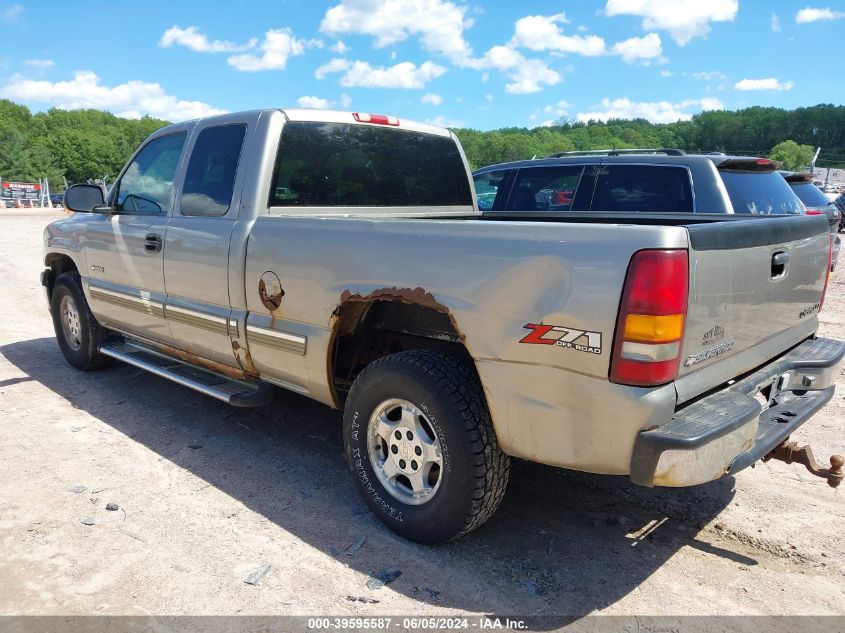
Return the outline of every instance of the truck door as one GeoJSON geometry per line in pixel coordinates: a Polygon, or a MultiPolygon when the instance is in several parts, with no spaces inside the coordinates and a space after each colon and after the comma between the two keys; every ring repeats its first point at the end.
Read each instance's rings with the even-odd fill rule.
{"type": "MultiPolygon", "coordinates": [[[[167,233],[164,260],[164,274],[167,293],[166,316],[175,346],[189,353],[237,368],[231,337],[237,337],[238,317],[231,314],[230,287],[228,278],[230,243],[238,222],[240,199],[246,160],[241,158],[242,150],[248,135],[254,128],[254,118],[247,114],[242,118],[230,118],[223,124],[218,120],[201,123],[195,129],[190,146],[185,176],[167,233]]],[[[238,239],[246,239],[238,233],[238,239]]]]}
{"type": "Polygon", "coordinates": [[[112,189],[109,200],[112,213],[93,217],[87,227],[86,247],[89,299],[92,310],[100,322],[109,327],[160,342],[170,342],[170,332],[164,315],[165,291],[163,268],[163,247],[174,196],[174,186],[187,134],[187,130],[178,130],[152,139],[139,149],[112,189]]]}

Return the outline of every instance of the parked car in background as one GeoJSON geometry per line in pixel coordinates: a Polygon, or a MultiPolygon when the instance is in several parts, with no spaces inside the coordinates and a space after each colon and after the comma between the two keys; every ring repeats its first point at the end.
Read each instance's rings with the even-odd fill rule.
{"type": "Polygon", "coordinates": [[[843,214],[839,207],[833,202],[812,182],[812,175],[808,173],[801,173],[785,171],[780,171],[781,174],[795,193],[804,204],[807,215],[814,215],[823,214],[827,215],[830,226],[832,246],[831,270],[834,270],[839,254],[841,246],[841,239],[838,234],[841,226],[843,214]]]}
{"type": "Polygon", "coordinates": [[[839,231],[845,230],[845,193],[844,193],[835,198],[834,203],[840,211],[841,219],[840,217],[839,231]]]}
{"type": "Polygon", "coordinates": [[[64,208],[64,192],[59,193],[54,193],[49,195],[50,205],[55,208],[64,208]]]}

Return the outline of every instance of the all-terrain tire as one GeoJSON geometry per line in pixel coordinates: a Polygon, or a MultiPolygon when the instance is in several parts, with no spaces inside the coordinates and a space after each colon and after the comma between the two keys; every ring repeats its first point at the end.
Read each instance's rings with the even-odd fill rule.
{"type": "Polygon", "coordinates": [[[499,447],[480,382],[473,370],[449,355],[427,350],[412,350],[391,355],[375,361],[360,373],[353,385],[346,402],[344,414],[344,440],[347,457],[355,485],[374,514],[389,527],[402,536],[421,543],[439,543],[459,538],[480,526],[494,514],[504,495],[509,477],[510,459],[499,447]],[[397,399],[407,402],[423,413],[439,444],[442,460],[438,487],[423,504],[406,504],[387,489],[377,473],[369,450],[371,417],[384,403],[397,399]]]}
{"type": "Polygon", "coordinates": [[[89,307],[83,291],[78,273],[74,272],[67,272],[60,275],[55,282],[50,301],[53,323],[58,344],[67,362],[78,369],[85,371],[100,369],[110,364],[111,359],[100,353],[98,348],[107,332],[96,320],[89,307]],[[66,312],[71,305],[77,315],[71,320],[74,324],[72,333],[62,324],[66,312]]]}

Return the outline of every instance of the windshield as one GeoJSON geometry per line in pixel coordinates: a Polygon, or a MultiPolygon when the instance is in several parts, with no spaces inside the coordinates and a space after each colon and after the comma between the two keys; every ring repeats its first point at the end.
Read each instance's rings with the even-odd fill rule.
{"type": "Polygon", "coordinates": [[[756,172],[740,170],[720,170],[719,172],[724,182],[735,213],[760,215],[803,214],[805,210],[803,204],[780,174],[776,172],[756,172]]]}

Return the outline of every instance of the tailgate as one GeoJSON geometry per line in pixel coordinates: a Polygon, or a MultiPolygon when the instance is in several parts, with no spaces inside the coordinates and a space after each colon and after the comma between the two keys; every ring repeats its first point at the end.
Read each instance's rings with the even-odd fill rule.
{"type": "Polygon", "coordinates": [[[726,382],[768,361],[812,334],[817,329],[817,317],[826,279],[830,239],[826,218],[822,216],[760,217],[745,220],[688,226],[690,238],[689,264],[690,274],[689,302],[679,377],[676,383],[679,403],[726,382]]]}

